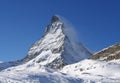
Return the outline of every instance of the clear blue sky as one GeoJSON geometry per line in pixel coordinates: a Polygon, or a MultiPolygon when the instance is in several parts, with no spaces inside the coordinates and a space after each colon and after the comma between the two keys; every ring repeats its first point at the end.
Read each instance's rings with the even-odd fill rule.
{"type": "Polygon", "coordinates": [[[72,23],[77,31],[79,36],[79,40],[87,47],[93,52],[95,52],[110,45],[120,42],[120,0],[0,0],[0,61],[8,61],[20,59],[26,56],[26,54],[28,50],[31,45],[32,44],[41,37],[44,32],[46,26],[50,21],[51,16],[55,14],[56,14],[60,15],[64,17],[72,23]]]}

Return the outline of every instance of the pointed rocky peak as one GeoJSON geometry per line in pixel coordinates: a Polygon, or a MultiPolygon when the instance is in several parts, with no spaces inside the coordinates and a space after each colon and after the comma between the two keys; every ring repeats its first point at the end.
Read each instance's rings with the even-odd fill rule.
{"type": "Polygon", "coordinates": [[[49,25],[47,25],[45,33],[45,35],[48,33],[55,33],[59,30],[60,32],[60,28],[62,33],[63,31],[64,25],[63,21],[61,21],[59,16],[55,15],[53,17],[52,15],[51,22],[49,25]]]}
{"type": "Polygon", "coordinates": [[[51,23],[53,23],[59,21],[60,21],[60,20],[59,16],[55,15],[53,17],[52,15],[51,23]]]}
{"type": "Polygon", "coordinates": [[[58,69],[64,66],[65,65],[71,64],[79,61],[83,59],[85,59],[83,58],[91,55],[89,51],[85,48],[84,47],[84,46],[77,44],[79,43],[73,42],[72,41],[74,40],[70,40],[68,35],[65,34],[67,33],[63,30],[67,27],[65,27],[63,22],[62,22],[58,16],[53,16],[51,22],[53,23],[50,23],[47,27],[46,32],[44,36],[34,44],[33,45],[29,50],[26,57],[25,57],[23,61],[26,62],[30,61],[30,62],[34,63],[38,63],[42,65],[56,69],[58,68],[58,69]]]}
{"type": "Polygon", "coordinates": [[[98,60],[107,61],[120,59],[120,44],[118,43],[119,44],[115,44],[109,47],[104,49],[101,51],[94,54],[91,58],[91,59],[98,60]]]}

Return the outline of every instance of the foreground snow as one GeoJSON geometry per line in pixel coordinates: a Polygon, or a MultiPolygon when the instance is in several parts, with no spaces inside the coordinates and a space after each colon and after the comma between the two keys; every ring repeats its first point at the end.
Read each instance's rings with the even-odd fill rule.
{"type": "Polygon", "coordinates": [[[42,66],[38,64],[33,64],[29,65],[29,63],[15,67],[12,67],[7,69],[0,72],[0,83],[76,83],[85,82],[81,79],[77,79],[66,74],[61,73],[52,69],[42,66]]]}
{"type": "Polygon", "coordinates": [[[87,59],[80,62],[70,65],[66,66],[61,70],[54,70],[41,65],[37,63],[30,64],[30,62],[29,62],[25,64],[14,67],[9,68],[0,72],[0,83],[33,83],[95,83],[120,83],[120,65],[120,61],[118,60],[107,62],[103,62],[91,60],[90,60],[87,59]]]}
{"type": "Polygon", "coordinates": [[[120,69],[119,71],[120,67],[120,62],[119,60],[115,60],[114,62],[114,60],[109,62],[105,62],[90,60],[85,60],[81,61],[81,62],[66,66],[63,68],[62,72],[67,73],[71,76],[87,80],[95,81],[96,82],[100,82],[105,83],[103,82],[112,83],[110,82],[115,83],[120,83],[120,78],[119,80],[120,76],[120,69]]]}

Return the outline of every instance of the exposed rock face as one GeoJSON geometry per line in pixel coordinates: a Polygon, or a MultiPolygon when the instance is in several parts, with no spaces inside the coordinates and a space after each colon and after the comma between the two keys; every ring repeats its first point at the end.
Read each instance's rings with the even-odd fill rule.
{"type": "Polygon", "coordinates": [[[51,24],[52,23],[59,21],[60,21],[59,17],[58,17],[55,15],[54,15],[51,20],[51,24]]]}
{"type": "Polygon", "coordinates": [[[113,45],[105,49],[104,49],[101,51],[95,54],[90,58],[96,60],[108,61],[116,59],[114,60],[119,59],[120,59],[120,44],[116,44],[114,45],[113,45]]]}

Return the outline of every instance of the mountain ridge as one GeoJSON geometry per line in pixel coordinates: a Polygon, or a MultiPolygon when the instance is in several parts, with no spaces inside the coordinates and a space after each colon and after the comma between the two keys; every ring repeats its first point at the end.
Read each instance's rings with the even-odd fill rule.
{"type": "Polygon", "coordinates": [[[120,59],[120,44],[118,43],[113,45],[112,45],[104,49],[103,49],[100,51],[92,55],[94,56],[90,57],[92,58],[90,59],[97,60],[107,61],[120,59]]]}
{"type": "Polygon", "coordinates": [[[33,59],[35,60],[32,62],[36,62],[41,64],[42,65],[46,65],[51,67],[55,67],[56,64],[56,68],[60,68],[64,66],[64,65],[71,64],[77,62],[81,60],[85,57],[88,56],[88,57],[92,54],[82,45],[83,44],[79,45],[70,39],[68,35],[66,34],[66,30],[64,29],[69,28],[64,26],[65,24],[59,17],[55,16],[53,16],[51,20],[51,22],[46,28],[46,30],[45,35],[41,38],[43,39],[38,40],[29,50],[27,56],[22,60],[25,62],[27,62],[33,59]],[[79,53],[78,51],[79,49],[79,53]]]}

